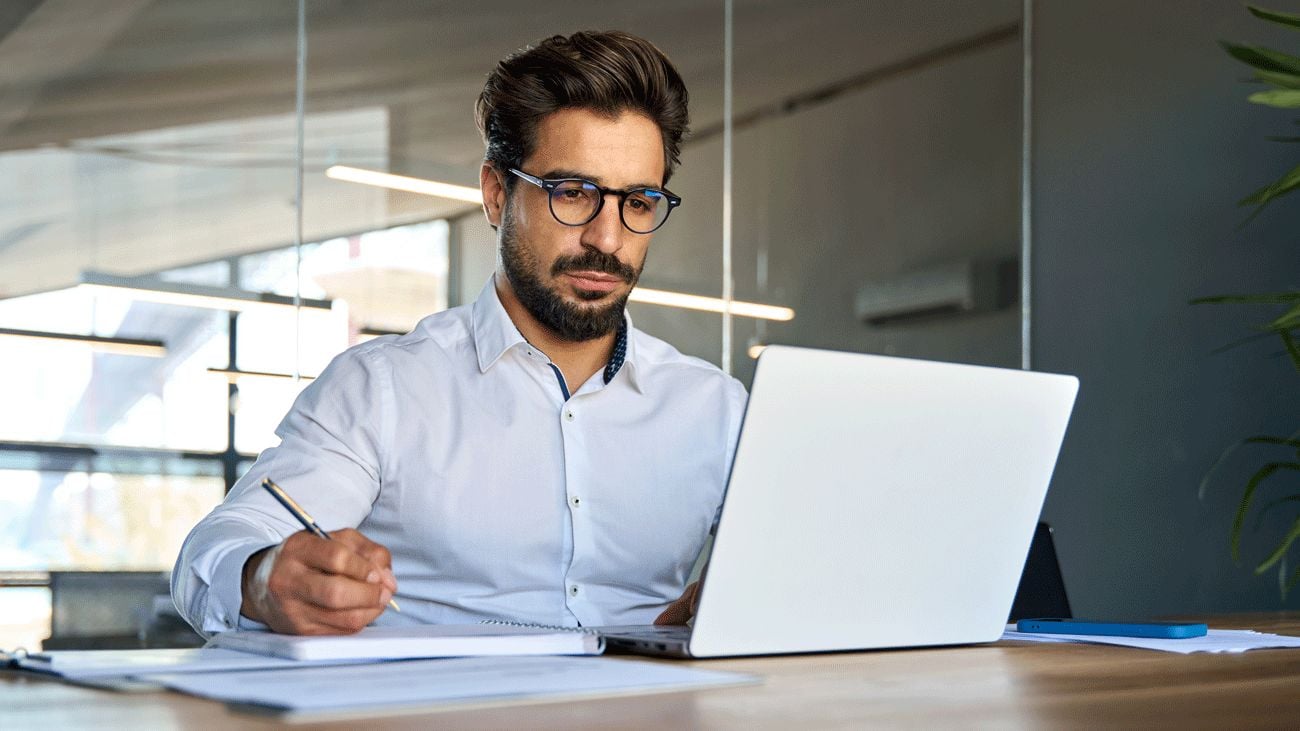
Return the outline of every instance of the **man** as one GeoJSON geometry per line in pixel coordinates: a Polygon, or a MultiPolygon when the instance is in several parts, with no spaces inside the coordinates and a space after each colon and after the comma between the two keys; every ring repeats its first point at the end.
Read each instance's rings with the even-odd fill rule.
{"type": "Polygon", "coordinates": [[[265,452],[229,495],[187,538],[171,579],[175,603],[204,635],[243,626],[306,634],[350,633],[370,624],[477,622],[488,618],[570,626],[682,621],[694,594],[683,586],[716,516],[744,408],[744,387],[713,367],[633,328],[623,308],[644,264],[652,235],[680,201],[665,190],[687,123],[687,91],[671,63],[650,42],[622,33],[581,33],[550,39],[503,60],[490,75],[475,110],[487,150],[480,177],[485,215],[498,234],[499,266],[475,303],[427,317],[408,335],[383,338],[346,350],[304,391],[277,430],[282,444],[265,452]],[[334,539],[313,537],[259,486],[265,476],[279,483],[334,539]],[[402,612],[384,609],[395,595],[402,612]]]}

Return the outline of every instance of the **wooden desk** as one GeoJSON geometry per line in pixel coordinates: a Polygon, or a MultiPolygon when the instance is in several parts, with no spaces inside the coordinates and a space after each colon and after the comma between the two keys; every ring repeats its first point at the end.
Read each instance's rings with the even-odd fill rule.
{"type": "MultiPolygon", "coordinates": [[[[1180,655],[1114,647],[1066,644],[1001,643],[977,647],[706,661],[698,666],[760,674],[767,679],[762,686],[546,704],[508,705],[306,727],[383,729],[444,727],[480,729],[737,728],[809,729],[887,726],[966,727],[1295,727],[1300,721],[1300,650],[1259,650],[1237,655],[1180,655]]],[[[83,727],[137,729],[166,728],[260,728],[277,725],[273,720],[231,712],[217,703],[165,692],[124,694],[80,688],[11,671],[0,672],[0,727],[18,729],[83,727]]],[[[1300,613],[1213,617],[1210,625],[1300,635],[1300,613]]]]}

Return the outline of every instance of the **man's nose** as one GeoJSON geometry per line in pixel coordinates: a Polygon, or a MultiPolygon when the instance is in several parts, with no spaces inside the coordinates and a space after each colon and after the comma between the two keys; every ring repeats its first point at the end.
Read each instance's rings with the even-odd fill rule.
{"type": "Polygon", "coordinates": [[[621,203],[617,195],[608,194],[600,211],[593,219],[584,226],[581,241],[583,245],[592,247],[606,253],[613,253],[622,247],[625,230],[621,220],[619,208],[621,203]]]}

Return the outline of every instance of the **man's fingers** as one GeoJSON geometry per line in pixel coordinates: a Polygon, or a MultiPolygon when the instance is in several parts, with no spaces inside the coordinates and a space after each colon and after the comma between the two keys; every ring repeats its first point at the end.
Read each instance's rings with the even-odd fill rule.
{"type": "Polygon", "coordinates": [[[369,609],[384,606],[393,593],[381,584],[361,582],[347,577],[316,572],[306,572],[296,581],[297,589],[294,593],[294,597],[305,603],[324,609],[331,610],[369,609]]]}
{"type": "Polygon", "coordinates": [[[682,595],[668,606],[654,621],[654,625],[685,625],[693,617],[698,606],[699,582],[695,582],[687,586],[682,595]]]}
{"type": "Polygon", "coordinates": [[[384,567],[391,566],[391,557],[387,548],[382,545],[371,540],[361,533],[353,529],[344,529],[334,532],[331,536],[334,540],[345,544],[361,555],[384,567]]]}
{"type": "Polygon", "coordinates": [[[360,582],[378,583],[382,578],[382,567],[374,566],[344,541],[323,539],[308,533],[303,532],[290,537],[285,543],[286,547],[283,553],[287,553],[294,559],[308,567],[322,573],[344,576],[360,582]]]}
{"type": "Polygon", "coordinates": [[[346,529],[337,532],[333,535],[334,539],[347,545],[378,569],[380,573],[380,579],[391,591],[395,592],[397,588],[397,583],[391,568],[391,554],[386,547],[369,539],[359,532],[351,529],[346,529]]]}
{"type": "Polygon", "coordinates": [[[383,612],[383,607],[376,608],[345,610],[323,610],[314,615],[314,619],[322,625],[330,629],[330,634],[351,634],[359,631],[368,625],[383,612]]]}

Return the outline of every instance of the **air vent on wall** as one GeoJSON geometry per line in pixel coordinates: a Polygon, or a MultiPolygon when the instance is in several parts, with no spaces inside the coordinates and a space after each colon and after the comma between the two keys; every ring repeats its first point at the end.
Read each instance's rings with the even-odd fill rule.
{"type": "Polygon", "coordinates": [[[1018,277],[1018,263],[1015,259],[967,258],[910,271],[867,283],[860,288],[856,297],[855,310],[858,319],[872,325],[885,325],[958,314],[993,311],[1014,302],[1018,277]]]}

